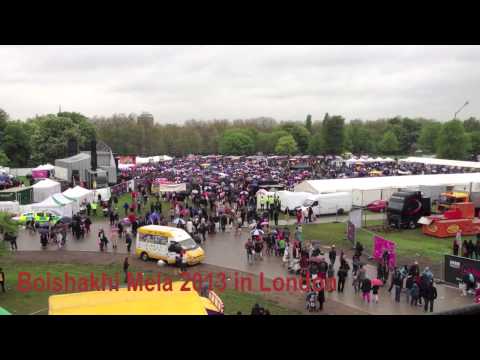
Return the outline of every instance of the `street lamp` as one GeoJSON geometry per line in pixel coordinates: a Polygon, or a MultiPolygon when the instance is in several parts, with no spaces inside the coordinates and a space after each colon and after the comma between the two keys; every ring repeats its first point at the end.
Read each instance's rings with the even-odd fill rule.
{"type": "Polygon", "coordinates": [[[464,105],[458,110],[457,109],[457,113],[456,111],[454,115],[454,121],[456,118],[458,113],[464,108],[468,105],[469,105],[469,103],[467,100],[464,105]]]}

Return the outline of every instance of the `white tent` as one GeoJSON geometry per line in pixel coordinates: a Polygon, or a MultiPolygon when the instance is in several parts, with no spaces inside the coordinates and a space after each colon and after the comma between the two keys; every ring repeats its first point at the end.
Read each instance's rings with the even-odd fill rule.
{"type": "Polygon", "coordinates": [[[59,182],[54,181],[50,179],[45,179],[33,185],[33,193],[34,191],[33,198],[34,202],[40,202],[46,199],[50,196],[57,193],[61,193],[61,186],[59,182]]]}
{"type": "Polygon", "coordinates": [[[108,201],[111,197],[111,192],[110,188],[102,188],[94,191],[94,200],[97,201],[98,199],[98,195],[100,195],[103,202],[104,201],[108,201]]]}
{"type": "Polygon", "coordinates": [[[79,204],[82,204],[85,200],[88,204],[94,201],[94,192],[91,190],[89,190],[79,186],[75,186],[74,188],[70,188],[63,192],[63,194],[67,199],[74,200],[79,204]]]}
{"type": "Polygon", "coordinates": [[[61,193],[56,194],[52,195],[52,198],[57,202],[64,206],[71,206],[73,214],[75,214],[79,212],[80,207],[79,203],[75,200],[70,199],[66,197],[61,193]]]}
{"type": "Polygon", "coordinates": [[[15,201],[0,201],[0,211],[2,212],[15,213],[19,213],[20,209],[19,203],[15,201]]]}
{"type": "Polygon", "coordinates": [[[173,159],[172,157],[165,155],[159,155],[161,156],[142,157],[136,157],[136,164],[139,165],[151,163],[157,163],[161,161],[169,161],[173,159]]]}
{"type": "Polygon", "coordinates": [[[308,192],[316,194],[348,191],[353,193],[353,204],[364,206],[368,202],[381,199],[388,199],[392,193],[402,189],[419,190],[423,187],[448,186],[452,185],[456,191],[469,191],[476,192],[480,191],[480,173],[467,173],[463,174],[418,175],[355,178],[314,180],[309,180],[301,182],[294,187],[294,192],[308,192]]]}
{"type": "Polygon", "coordinates": [[[72,217],[74,213],[73,206],[72,208],[73,201],[67,204],[64,204],[58,201],[52,196],[39,203],[35,203],[29,206],[32,211],[53,211],[61,216],[65,216],[72,217]]]}
{"type": "Polygon", "coordinates": [[[468,161],[463,161],[443,159],[432,158],[414,157],[408,157],[400,160],[400,162],[411,163],[419,163],[427,165],[452,166],[453,167],[476,168],[480,168],[480,162],[468,161]]]}
{"type": "Polygon", "coordinates": [[[52,165],[47,163],[48,164],[41,165],[37,167],[32,169],[34,171],[39,171],[44,170],[51,171],[55,169],[56,168],[52,165]]]}

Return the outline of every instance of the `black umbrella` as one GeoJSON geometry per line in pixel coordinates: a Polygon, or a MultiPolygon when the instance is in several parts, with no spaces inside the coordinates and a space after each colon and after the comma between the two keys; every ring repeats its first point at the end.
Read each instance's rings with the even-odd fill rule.
{"type": "Polygon", "coordinates": [[[67,225],[72,223],[73,222],[72,218],[65,216],[61,218],[61,219],[57,222],[61,224],[65,224],[67,225]]]}

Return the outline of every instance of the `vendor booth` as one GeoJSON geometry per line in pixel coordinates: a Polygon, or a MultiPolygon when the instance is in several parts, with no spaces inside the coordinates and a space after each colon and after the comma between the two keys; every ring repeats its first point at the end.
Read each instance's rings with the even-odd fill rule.
{"type": "Polygon", "coordinates": [[[88,203],[95,201],[94,192],[92,191],[79,186],[75,186],[74,188],[70,188],[63,192],[63,195],[68,199],[73,200],[77,202],[77,204],[88,203]]]}
{"type": "MultiPolygon", "coordinates": [[[[52,211],[62,216],[72,217],[74,213],[74,203],[75,202],[71,201],[67,203],[62,202],[62,199],[57,200],[54,196],[50,196],[42,202],[33,204],[28,207],[33,211],[52,211]]],[[[56,195],[61,195],[60,193],[56,195]]]]}
{"type": "Polygon", "coordinates": [[[44,164],[46,165],[41,165],[37,167],[32,169],[32,177],[34,180],[45,179],[49,178],[51,174],[53,174],[55,168],[53,165],[49,164],[44,164]]]}
{"type": "Polygon", "coordinates": [[[57,182],[50,179],[46,179],[37,183],[32,186],[33,190],[33,202],[40,202],[46,199],[52,195],[56,194],[61,192],[61,183],[57,182]]]}

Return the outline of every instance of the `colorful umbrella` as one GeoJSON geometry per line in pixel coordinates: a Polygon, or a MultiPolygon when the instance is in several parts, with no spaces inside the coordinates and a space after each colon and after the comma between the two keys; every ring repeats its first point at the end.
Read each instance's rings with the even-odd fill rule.
{"type": "Polygon", "coordinates": [[[377,278],[376,278],[372,280],[371,281],[371,285],[374,286],[383,286],[383,281],[377,278]]]}

